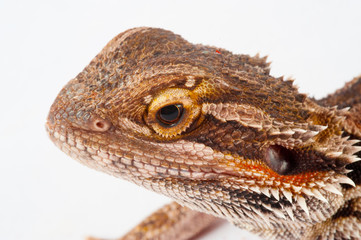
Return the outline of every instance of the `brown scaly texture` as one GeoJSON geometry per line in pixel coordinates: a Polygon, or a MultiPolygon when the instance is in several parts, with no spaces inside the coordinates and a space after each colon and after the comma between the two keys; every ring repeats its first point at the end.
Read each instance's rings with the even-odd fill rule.
{"type": "Polygon", "coordinates": [[[361,239],[361,165],[358,161],[361,157],[361,78],[356,78],[334,94],[317,102],[299,93],[290,80],[269,76],[269,65],[263,57],[233,54],[226,50],[207,46],[191,44],[179,36],[161,29],[145,28],[135,28],[119,34],[95,57],[85,69],[62,89],[52,106],[48,117],[47,128],[50,137],[61,150],[82,163],[93,168],[130,181],[170,197],[180,204],[173,203],[151,216],[121,239],[188,239],[216,220],[211,215],[225,219],[266,239],[361,239]]]}

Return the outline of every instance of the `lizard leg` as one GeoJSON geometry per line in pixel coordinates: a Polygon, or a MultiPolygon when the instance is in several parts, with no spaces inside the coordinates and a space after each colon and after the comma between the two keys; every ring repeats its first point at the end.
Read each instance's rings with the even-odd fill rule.
{"type": "MultiPolygon", "coordinates": [[[[118,240],[145,240],[152,239],[163,240],[169,239],[184,240],[192,238],[210,226],[216,223],[219,219],[213,216],[198,212],[182,206],[175,202],[173,202],[159,209],[144,220],[125,235],[118,240]]],[[[94,238],[89,238],[86,240],[101,240],[94,238]]]]}

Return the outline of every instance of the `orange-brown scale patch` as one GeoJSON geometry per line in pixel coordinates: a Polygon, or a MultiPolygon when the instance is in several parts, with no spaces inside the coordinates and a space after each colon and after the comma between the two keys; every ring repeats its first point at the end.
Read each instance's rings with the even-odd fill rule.
{"type": "Polygon", "coordinates": [[[257,182],[268,180],[268,179],[274,182],[274,187],[278,186],[277,182],[280,182],[282,184],[292,184],[292,186],[302,187],[308,185],[308,183],[317,181],[322,180],[327,176],[328,172],[307,172],[295,175],[280,175],[273,171],[264,163],[260,161],[252,161],[248,160],[244,161],[235,164],[226,163],[227,168],[233,168],[237,172],[241,172],[238,170],[243,170],[241,174],[246,178],[251,178],[257,182]],[[249,176],[243,173],[246,172],[253,172],[252,176],[249,176]],[[248,163],[251,162],[251,164],[248,163]]]}

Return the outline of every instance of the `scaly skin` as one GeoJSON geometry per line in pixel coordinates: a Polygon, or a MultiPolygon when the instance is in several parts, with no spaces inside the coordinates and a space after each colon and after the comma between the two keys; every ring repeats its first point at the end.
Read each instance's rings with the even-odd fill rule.
{"type": "Polygon", "coordinates": [[[67,154],[90,167],[130,181],[172,198],[184,207],[174,203],[147,219],[122,239],[188,239],[216,220],[211,215],[226,219],[236,225],[268,239],[361,239],[361,165],[358,161],[361,157],[361,77],[356,78],[334,94],[324,99],[317,101],[299,93],[290,80],[269,76],[269,65],[264,58],[233,54],[223,49],[192,44],[169,31],[150,28],[135,28],[122,33],[109,42],[84,70],[62,89],[52,106],[48,117],[47,130],[54,143],[67,154]]]}

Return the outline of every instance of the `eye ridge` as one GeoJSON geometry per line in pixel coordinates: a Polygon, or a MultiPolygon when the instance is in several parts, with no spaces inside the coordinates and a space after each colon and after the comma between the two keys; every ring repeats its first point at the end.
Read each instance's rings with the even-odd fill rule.
{"type": "Polygon", "coordinates": [[[176,126],[181,119],[183,115],[184,111],[183,105],[181,104],[172,104],[163,107],[158,111],[157,116],[157,117],[161,124],[166,126],[168,127],[176,126]]]}

